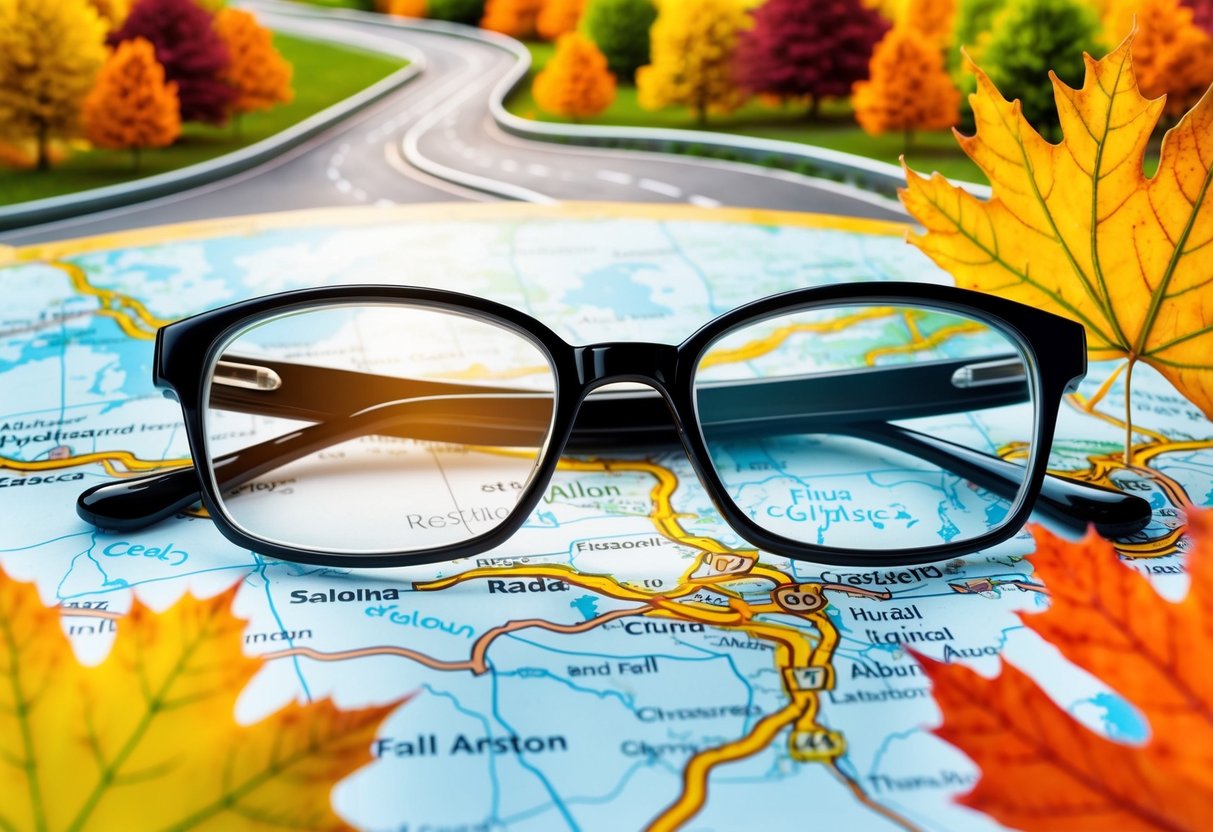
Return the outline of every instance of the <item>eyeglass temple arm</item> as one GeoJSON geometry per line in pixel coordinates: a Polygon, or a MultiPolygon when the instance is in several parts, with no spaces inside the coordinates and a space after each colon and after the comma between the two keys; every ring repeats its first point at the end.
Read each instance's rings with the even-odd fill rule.
{"type": "MultiPolygon", "coordinates": [[[[232,488],[315,451],[355,437],[377,433],[416,440],[536,448],[543,443],[551,407],[551,394],[515,392],[508,389],[395,378],[288,363],[234,359],[225,362],[224,381],[212,385],[212,406],[316,423],[310,426],[214,460],[221,487],[232,488]],[[352,400],[357,410],[346,415],[334,414],[330,402],[352,400]]],[[[979,362],[956,361],[866,369],[806,377],[725,382],[700,388],[700,406],[714,417],[707,426],[714,434],[769,435],[814,430],[862,436],[934,462],[1011,499],[1022,481],[1023,468],[990,455],[882,422],[880,418],[909,418],[1024,401],[1028,392],[1018,357],[1000,357],[979,362]],[[915,393],[912,402],[904,399],[907,388],[915,393]],[[897,402],[889,401],[889,390],[897,390],[897,402]]],[[[102,528],[124,530],[140,528],[180,512],[199,499],[198,476],[192,467],[92,487],[81,495],[77,509],[82,518],[102,528]]],[[[678,440],[665,404],[655,390],[590,395],[584,404],[568,448],[573,451],[678,440]]],[[[1151,519],[1149,503],[1113,489],[1047,476],[1035,510],[1077,531],[1093,521],[1103,534],[1117,535],[1139,530],[1151,519]]]]}

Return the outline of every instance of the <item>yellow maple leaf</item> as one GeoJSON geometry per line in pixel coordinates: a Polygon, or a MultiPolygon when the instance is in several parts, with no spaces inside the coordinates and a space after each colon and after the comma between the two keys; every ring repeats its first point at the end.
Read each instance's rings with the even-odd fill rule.
{"type": "MultiPolygon", "coordinates": [[[[1092,398],[1092,407],[1124,368],[1127,401],[1135,362],[1148,362],[1213,420],[1213,146],[1213,89],[1165,135],[1158,170],[1152,178],[1144,177],[1143,158],[1151,134],[1163,110],[1165,98],[1148,100],[1140,94],[1132,66],[1130,36],[1099,62],[1085,55],[1086,75],[1082,89],[1071,89],[1051,73],[1064,139],[1055,145],[1044,140],[1022,117],[1018,102],[1006,102],[989,78],[974,65],[978,91],[970,97],[977,129],[974,136],[955,135],[962,147],[992,182],[992,198],[985,202],[950,184],[938,173],[927,179],[906,168],[907,188],[900,193],[907,210],[927,229],[924,235],[911,234],[909,240],[954,276],[958,285],[997,294],[1070,317],[1085,324],[1092,359],[1128,359],[1092,398]]],[[[1126,454],[1132,437],[1130,424],[1126,431],[1126,454]]]]}
{"type": "Polygon", "coordinates": [[[34,587],[12,581],[0,574],[0,804],[0,830],[163,829],[346,829],[332,810],[330,794],[334,784],[371,759],[369,748],[378,725],[398,703],[344,712],[327,700],[309,705],[292,704],[253,725],[241,726],[234,719],[235,701],[263,661],[241,653],[243,623],[229,612],[235,589],[209,599],[185,598],[161,615],[137,603],[121,620],[111,654],[97,667],[80,666],[64,633],[59,611],[42,606],[34,587]]]}

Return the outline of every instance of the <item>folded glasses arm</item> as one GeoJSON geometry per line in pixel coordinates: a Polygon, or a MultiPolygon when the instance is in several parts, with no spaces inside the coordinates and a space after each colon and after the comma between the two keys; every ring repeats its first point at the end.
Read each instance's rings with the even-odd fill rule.
{"type": "MultiPolygon", "coordinates": [[[[227,490],[308,454],[359,436],[377,434],[417,440],[508,447],[539,447],[545,440],[552,407],[551,393],[529,393],[507,388],[397,378],[290,363],[224,357],[212,383],[211,404],[215,408],[314,423],[284,435],[217,458],[213,464],[220,487],[227,490]],[[334,412],[337,401],[346,413],[334,412]]],[[[758,379],[701,384],[697,394],[701,418],[714,435],[747,436],[827,431],[858,436],[929,460],[1009,499],[1018,492],[1024,469],[998,458],[885,422],[1024,402],[1029,392],[1018,357],[1002,356],[980,361],[948,361],[774,379],[758,379]]],[[[665,402],[655,390],[597,392],[586,398],[567,448],[575,452],[678,442],[665,402]]],[[[199,499],[198,473],[191,467],[96,486],[81,494],[77,509],[82,518],[102,528],[125,530],[140,528],[180,512],[199,499]]],[[[1047,476],[1035,508],[1053,520],[1078,530],[1093,522],[1103,534],[1118,535],[1140,530],[1150,519],[1150,505],[1140,498],[1110,489],[1047,476]]]]}

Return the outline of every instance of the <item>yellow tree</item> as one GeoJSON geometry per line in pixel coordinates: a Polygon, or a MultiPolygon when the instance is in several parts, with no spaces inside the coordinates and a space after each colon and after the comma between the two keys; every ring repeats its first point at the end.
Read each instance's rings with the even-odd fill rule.
{"type": "Polygon", "coordinates": [[[547,112],[579,119],[598,114],[613,102],[616,88],[615,77],[608,71],[605,55],[587,38],[578,32],[568,32],[558,38],[555,55],[535,79],[532,92],[537,105],[547,112]]]}
{"type": "Polygon", "coordinates": [[[291,87],[292,68],[274,47],[270,31],[260,25],[252,14],[226,6],[218,12],[214,21],[215,32],[228,48],[230,59],[226,67],[220,74],[220,80],[237,90],[238,94],[231,106],[239,124],[239,116],[245,113],[269,109],[277,104],[290,102],[294,96],[291,87]]]}
{"type": "Polygon", "coordinates": [[[1213,38],[1193,22],[1193,10],[1176,0],[1113,0],[1107,16],[1105,30],[1109,35],[1118,37],[1130,31],[1136,20],[1137,32],[1133,42],[1133,63],[1141,92],[1148,98],[1168,94],[1166,113],[1176,117],[1191,108],[1213,81],[1213,38]]]}
{"type": "Polygon", "coordinates": [[[852,103],[858,123],[868,134],[877,135],[890,131],[902,131],[907,147],[914,131],[941,129],[954,125],[959,119],[960,94],[948,76],[941,51],[920,32],[902,24],[890,30],[874,49],[871,62],[869,80],[857,82],[854,87],[852,103]]]}
{"type": "Polygon", "coordinates": [[[482,28],[518,38],[531,38],[535,33],[536,21],[543,5],[543,0],[487,0],[483,17],[480,24],[482,28]]]}
{"type": "Polygon", "coordinates": [[[130,0],[90,0],[90,4],[95,8],[107,27],[111,31],[120,27],[127,15],[131,5],[130,0]]]}
{"type": "Polygon", "coordinates": [[[672,105],[690,106],[700,125],[706,124],[709,111],[727,112],[736,108],[745,98],[733,80],[733,56],[740,32],[750,26],[750,18],[740,0],[662,0],[659,14],[651,30],[651,64],[639,68],[636,77],[639,104],[646,109],[658,109],[672,105]]]}
{"type": "Polygon", "coordinates": [[[554,40],[566,33],[574,31],[578,26],[586,5],[586,0],[546,0],[536,20],[536,29],[539,36],[546,40],[554,40]]]}
{"type": "Polygon", "coordinates": [[[132,151],[135,170],[139,169],[142,149],[169,146],[179,135],[181,126],[176,83],[165,81],[164,68],[156,61],[154,46],[142,37],[120,43],[99,72],[96,84],[83,103],[82,113],[85,135],[94,145],[110,149],[128,149],[132,151]]]}
{"type": "Polygon", "coordinates": [[[52,139],[66,139],[78,135],[80,107],[106,57],[104,44],[105,24],[87,0],[0,0],[0,138],[33,141],[37,150],[37,165],[40,170],[48,169],[50,162],[49,147],[52,139]]]}

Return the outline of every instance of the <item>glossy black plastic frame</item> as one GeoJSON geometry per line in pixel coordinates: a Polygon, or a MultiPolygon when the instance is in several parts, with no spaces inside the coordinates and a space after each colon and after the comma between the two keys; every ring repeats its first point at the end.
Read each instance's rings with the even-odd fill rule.
{"type": "MultiPolygon", "coordinates": [[[[711,321],[679,345],[622,341],[573,347],[533,317],[496,302],[449,291],[414,287],[363,285],[307,289],[248,300],[171,324],[158,331],[153,373],[155,384],[181,402],[192,458],[208,459],[203,413],[210,393],[210,371],[234,336],[258,321],[331,305],[402,304],[470,317],[503,327],[533,342],[549,361],[557,382],[550,434],[533,474],[511,514],[495,529],[461,543],[417,551],[341,554],[287,546],[246,534],[223,510],[214,471],[196,472],[189,482],[171,473],[94,487],[82,495],[77,508],[82,517],[104,528],[108,519],[131,511],[141,497],[166,506],[183,506],[199,495],[223,535],[237,545],[277,558],[311,564],[353,567],[417,565],[473,556],[500,545],[516,532],[537,505],[573,433],[574,423],[588,394],[606,384],[637,381],[654,389],[668,408],[673,425],[695,471],[723,519],[752,545],[775,554],[822,564],[858,566],[908,565],[943,560],[990,547],[1016,534],[1028,518],[1041,488],[1061,397],[1085,375],[1085,336],[1081,325],[1046,312],[992,296],[949,287],[915,283],[883,282],[804,288],[755,301],[711,321]],[[700,360],[713,343],[739,327],[817,307],[843,304],[919,306],[975,318],[996,327],[1019,346],[1036,413],[1031,454],[1022,469],[1024,485],[1002,525],[978,537],[936,546],[867,552],[802,543],[764,530],[735,506],[713,466],[698,422],[694,376],[700,360]],[[118,511],[101,509],[110,500],[118,511]]],[[[1063,480],[1066,485],[1054,499],[1063,512],[1093,520],[1109,517],[1128,531],[1145,525],[1150,508],[1139,498],[1063,480]]],[[[918,443],[921,453],[931,453],[926,436],[895,436],[896,441],[918,443]]],[[[957,445],[942,451],[954,459],[957,445]]]]}

